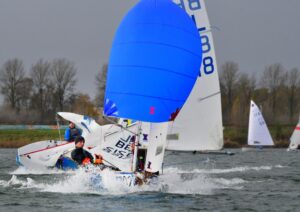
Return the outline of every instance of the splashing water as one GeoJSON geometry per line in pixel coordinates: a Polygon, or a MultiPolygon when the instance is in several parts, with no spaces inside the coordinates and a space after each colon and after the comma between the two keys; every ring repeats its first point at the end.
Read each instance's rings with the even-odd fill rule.
{"type": "MultiPolygon", "coordinates": [[[[75,172],[64,173],[61,178],[46,182],[38,182],[30,178],[22,179],[18,179],[16,175],[22,175],[29,172],[24,172],[19,169],[12,173],[15,173],[9,181],[0,181],[0,185],[6,187],[11,186],[22,189],[33,188],[43,192],[66,193],[86,193],[102,195],[120,195],[139,192],[158,192],[178,194],[198,194],[209,195],[213,194],[215,190],[226,189],[242,189],[243,185],[247,183],[247,181],[240,178],[236,178],[228,179],[211,176],[211,174],[217,174],[235,172],[257,171],[264,170],[269,170],[273,168],[270,166],[263,166],[259,167],[239,167],[228,169],[210,169],[212,170],[196,169],[189,171],[183,170],[175,167],[171,167],[165,170],[165,173],[157,178],[155,182],[148,185],[138,186],[129,186],[125,183],[117,179],[115,172],[107,170],[101,172],[101,174],[92,171],[87,173],[85,169],[80,169],[75,172]]],[[[275,167],[279,168],[282,166],[278,165],[275,167]]],[[[45,172],[39,172],[36,174],[41,174],[45,172]]]]}
{"type": "Polygon", "coordinates": [[[72,170],[68,171],[65,171],[53,168],[54,169],[48,169],[34,170],[28,169],[22,166],[20,166],[15,170],[9,173],[9,174],[14,175],[42,175],[57,174],[61,174],[70,173],[74,172],[72,170]]]}

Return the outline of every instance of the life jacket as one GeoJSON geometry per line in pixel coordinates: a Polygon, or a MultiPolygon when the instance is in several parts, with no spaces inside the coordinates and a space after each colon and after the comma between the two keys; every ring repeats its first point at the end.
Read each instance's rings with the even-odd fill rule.
{"type": "Polygon", "coordinates": [[[82,165],[86,165],[91,163],[91,162],[90,158],[86,157],[82,162],[82,165]]]}
{"type": "Polygon", "coordinates": [[[71,140],[75,140],[76,137],[80,135],[79,132],[79,131],[75,126],[74,128],[70,128],[70,138],[71,140]]]}

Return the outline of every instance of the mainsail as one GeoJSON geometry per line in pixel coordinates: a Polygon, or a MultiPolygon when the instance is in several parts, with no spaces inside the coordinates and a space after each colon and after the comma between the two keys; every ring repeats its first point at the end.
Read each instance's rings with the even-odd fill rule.
{"type": "Polygon", "coordinates": [[[205,6],[204,0],[172,0],[177,4],[191,16],[195,23],[201,36],[203,56],[202,65],[195,85],[188,99],[180,112],[173,125],[170,126],[167,149],[169,150],[188,151],[219,150],[223,148],[223,130],[221,104],[221,98],[219,81],[217,65],[211,28],[205,6]]]}
{"type": "MultiPolygon", "coordinates": [[[[104,115],[108,116],[131,119],[150,123],[150,131],[148,136],[149,144],[147,145],[146,170],[152,172],[157,172],[161,166],[165,150],[168,122],[174,120],[178,114],[190,93],[197,79],[202,59],[202,46],[200,37],[197,29],[191,18],[180,8],[170,0],[142,0],[126,15],[118,29],[114,40],[109,62],[104,107],[104,115]]],[[[137,152],[135,149],[134,154],[134,158],[136,161],[137,152]]],[[[137,163],[133,162],[133,167],[137,163]]],[[[137,141],[135,145],[137,149],[137,141]]]]}
{"type": "Polygon", "coordinates": [[[300,118],[299,116],[299,121],[290,139],[290,142],[289,149],[296,149],[300,147],[300,118]]]}
{"type": "Polygon", "coordinates": [[[251,101],[250,108],[249,120],[248,139],[248,145],[253,146],[273,146],[274,144],[271,136],[261,112],[257,106],[253,101],[251,101]]]}

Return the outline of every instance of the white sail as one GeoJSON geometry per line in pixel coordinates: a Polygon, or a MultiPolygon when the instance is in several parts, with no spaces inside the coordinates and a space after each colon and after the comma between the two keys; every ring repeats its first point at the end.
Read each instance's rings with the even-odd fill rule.
{"type": "Polygon", "coordinates": [[[146,171],[153,173],[160,171],[162,169],[162,165],[164,157],[165,150],[166,144],[166,139],[168,128],[168,123],[151,123],[149,138],[149,142],[147,152],[147,154],[145,166],[146,171]]]}
{"type": "Polygon", "coordinates": [[[257,106],[253,101],[251,101],[250,108],[249,120],[248,137],[248,145],[253,146],[273,146],[274,144],[271,136],[261,112],[257,106]]]}
{"type": "Polygon", "coordinates": [[[221,104],[220,88],[218,74],[215,52],[211,28],[206,10],[204,0],[196,0],[192,1],[188,0],[172,0],[177,4],[183,8],[194,20],[197,25],[198,29],[201,34],[201,38],[203,47],[203,60],[198,79],[187,101],[180,112],[173,125],[171,125],[169,130],[167,150],[190,151],[219,150],[223,148],[223,130],[221,104]]]}
{"type": "Polygon", "coordinates": [[[298,149],[300,146],[300,118],[299,116],[299,121],[290,139],[290,142],[289,149],[298,149]]]}
{"type": "Polygon", "coordinates": [[[112,165],[118,168],[122,171],[132,171],[132,166],[133,156],[131,147],[132,143],[132,137],[135,136],[138,130],[138,122],[126,127],[126,129],[118,126],[114,125],[109,129],[109,133],[106,133],[100,145],[90,151],[93,153],[101,154],[105,161],[103,162],[108,165],[112,165]]]}

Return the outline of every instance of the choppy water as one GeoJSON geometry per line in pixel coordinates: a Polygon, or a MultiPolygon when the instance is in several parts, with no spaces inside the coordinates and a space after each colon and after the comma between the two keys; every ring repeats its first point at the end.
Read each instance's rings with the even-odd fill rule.
{"type": "Polygon", "coordinates": [[[239,150],[231,150],[238,153],[234,156],[214,155],[195,155],[187,153],[181,153],[177,154],[167,153],[165,164],[164,174],[160,176],[158,184],[154,186],[147,186],[140,188],[128,188],[111,181],[108,172],[105,182],[107,187],[104,191],[93,188],[86,179],[86,174],[82,172],[57,173],[56,171],[46,172],[29,172],[14,165],[16,149],[0,149],[0,211],[135,211],[196,211],[200,210],[215,211],[300,211],[300,152],[289,153],[282,149],[271,149],[260,151],[243,152],[239,150]]]}

